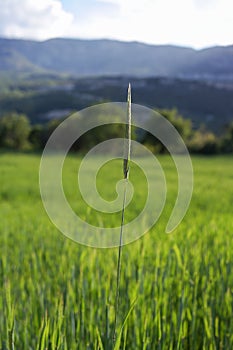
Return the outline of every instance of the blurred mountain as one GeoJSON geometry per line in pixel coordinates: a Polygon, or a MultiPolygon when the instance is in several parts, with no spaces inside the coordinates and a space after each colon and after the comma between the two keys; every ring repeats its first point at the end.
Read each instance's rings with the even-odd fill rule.
{"type": "Polygon", "coordinates": [[[9,48],[5,45],[1,45],[1,42],[0,45],[0,71],[11,73],[18,72],[30,73],[38,71],[40,71],[39,67],[33,64],[30,60],[26,58],[26,56],[22,54],[13,48],[9,47],[9,48]]]}
{"type": "Polygon", "coordinates": [[[166,77],[175,77],[191,79],[203,79],[227,81],[233,80],[233,46],[223,47],[217,47],[201,50],[172,46],[163,46],[149,45],[137,42],[124,42],[109,40],[90,40],[68,39],[53,39],[41,42],[34,41],[0,38],[0,72],[19,73],[38,73],[65,74],[77,77],[91,76],[116,75],[123,75],[141,77],[161,76],[166,77]]]}

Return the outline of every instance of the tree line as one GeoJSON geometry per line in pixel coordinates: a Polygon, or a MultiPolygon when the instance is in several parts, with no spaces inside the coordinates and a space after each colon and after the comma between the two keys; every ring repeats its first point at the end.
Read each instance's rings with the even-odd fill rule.
{"type": "MultiPolygon", "coordinates": [[[[50,136],[57,127],[63,120],[57,119],[49,120],[48,123],[32,125],[25,114],[9,113],[0,118],[0,148],[23,151],[27,150],[38,151],[43,149],[50,136]]],[[[233,153],[233,123],[229,124],[225,132],[222,136],[217,136],[203,127],[197,130],[193,129],[191,121],[182,117],[175,108],[171,110],[161,110],[160,113],[170,121],[177,130],[183,139],[186,145],[191,153],[204,154],[233,153]]],[[[109,124],[97,128],[82,135],[75,143],[72,148],[73,151],[84,151],[89,149],[99,143],[110,138],[119,138],[123,137],[123,129],[121,124],[109,124]]],[[[139,141],[150,149],[153,153],[166,153],[166,150],[159,140],[157,139],[148,132],[140,133],[138,129],[134,129],[133,138],[137,139],[139,134],[141,135],[139,141]]]]}

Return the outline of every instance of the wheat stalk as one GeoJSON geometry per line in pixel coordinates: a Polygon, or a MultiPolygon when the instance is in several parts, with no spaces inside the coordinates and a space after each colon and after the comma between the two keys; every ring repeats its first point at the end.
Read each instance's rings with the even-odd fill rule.
{"type": "Polygon", "coordinates": [[[115,308],[114,331],[113,334],[113,348],[116,341],[117,326],[118,316],[119,304],[120,288],[121,266],[123,235],[124,220],[125,208],[127,188],[129,176],[129,168],[131,149],[131,87],[130,83],[128,87],[127,106],[127,117],[125,141],[124,153],[123,166],[123,173],[125,182],[124,185],[124,193],[123,200],[121,217],[120,236],[118,252],[117,269],[117,283],[116,287],[115,308]]]}

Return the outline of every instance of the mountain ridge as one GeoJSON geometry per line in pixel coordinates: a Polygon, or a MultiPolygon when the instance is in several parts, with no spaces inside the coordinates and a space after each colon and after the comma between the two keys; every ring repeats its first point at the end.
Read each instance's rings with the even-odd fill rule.
{"type": "Polygon", "coordinates": [[[61,38],[51,39],[44,41],[37,41],[21,39],[16,39],[0,38],[0,72],[10,71],[17,74],[22,73],[34,73],[51,72],[55,74],[64,74],[71,75],[76,77],[114,75],[129,75],[139,77],[145,77],[156,76],[189,78],[198,79],[233,80],[233,45],[227,46],[216,46],[199,50],[187,47],[171,45],[153,45],[135,41],[129,42],[107,39],[72,39],[61,38]]]}

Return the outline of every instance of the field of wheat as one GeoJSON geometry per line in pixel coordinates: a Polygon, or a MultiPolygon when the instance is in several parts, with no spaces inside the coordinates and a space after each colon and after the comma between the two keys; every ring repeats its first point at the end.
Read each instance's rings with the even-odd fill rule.
{"type": "MultiPolygon", "coordinates": [[[[233,221],[232,217],[233,197],[233,159],[229,157],[193,157],[194,177],[194,190],[191,204],[185,217],[177,229],[170,235],[163,233],[176,196],[176,172],[168,156],[160,156],[159,160],[167,177],[168,195],[164,211],[157,223],[147,234],[122,249],[122,259],[117,332],[119,341],[114,344],[115,348],[132,350],[213,349],[233,349],[233,343],[233,221]]],[[[0,159],[0,349],[5,350],[19,349],[36,350],[103,350],[112,350],[118,248],[98,249],[78,244],[62,235],[49,219],[41,201],[38,179],[40,155],[1,153],[0,159]]],[[[74,190],[79,156],[70,155],[66,160],[64,168],[64,188],[74,210],[93,224],[119,226],[120,215],[99,214],[79,201],[74,190]]],[[[126,221],[136,215],[145,201],[143,175],[135,166],[130,173],[135,189],[134,203],[126,210],[126,221]]],[[[119,165],[118,162],[111,164],[111,171],[104,167],[100,172],[97,183],[100,192],[108,200],[114,196],[108,179],[111,174],[116,181],[119,165]]]]}

